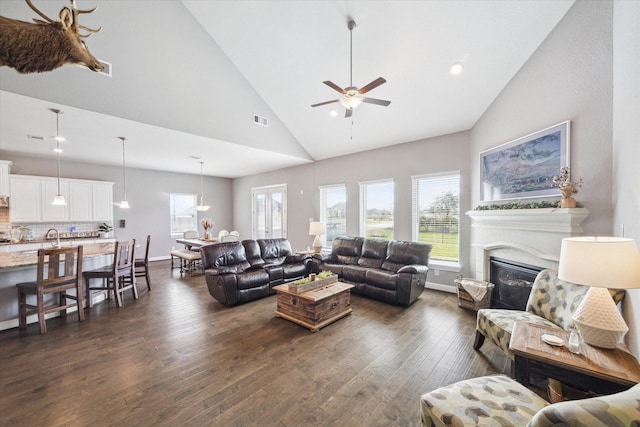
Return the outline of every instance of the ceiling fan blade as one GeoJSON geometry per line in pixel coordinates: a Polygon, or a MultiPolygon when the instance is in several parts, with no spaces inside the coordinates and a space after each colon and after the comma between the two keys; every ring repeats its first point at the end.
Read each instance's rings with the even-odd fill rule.
{"type": "Polygon", "coordinates": [[[362,100],[363,103],[369,103],[383,106],[387,106],[390,105],[391,101],[377,99],[371,98],[367,98],[366,97],[362,98],[362,100]]]}
{"type": "Polygon", "coordinates": [[[380,77],[375,80],[363,87],[363,88],[359,89],[359,94],[364,94],[373,89],[385,83],[386,81],[384,78],[380,77]]]}
{"type": "Polygon", "coordinates": [[[346,93],[344,89],[340,88],[339,86],[334,83],[330,81],[324,81],[323,83],[332,88],[338,92],[342,94],[344,94],[346,93]]]}
{"type": "Polygon", "coordinates": [[[350,118],[352,115],[353,110],[351,109],[346,109],[345,114],[345,118],[350,118]]]}
{"type": "Polygon", "coordinates": [[[340,100],[338,99],[334,99],[336,100],[332,100],[315,104],[311,105],[311,107],[315,107],[324,105],[337,102],[340,100]]]}

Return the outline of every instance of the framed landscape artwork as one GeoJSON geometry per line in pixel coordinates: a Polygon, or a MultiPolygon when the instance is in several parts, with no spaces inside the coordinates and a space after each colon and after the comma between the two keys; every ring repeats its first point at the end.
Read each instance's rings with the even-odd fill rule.
{"type": "Polygon", "coordinates": [[[553,179],[554,175],[558,175],[561,166],[569,166],[569,132],[570,122],[566,121],[480,153],[481,185],[480,201],[495,201],[559,195],[558,189],[554,187],[553,179]]]}

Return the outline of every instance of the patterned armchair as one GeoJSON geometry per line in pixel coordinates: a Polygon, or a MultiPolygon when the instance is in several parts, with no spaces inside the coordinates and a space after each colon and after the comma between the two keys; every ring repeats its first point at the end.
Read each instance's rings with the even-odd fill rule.
{"type": "MultiPolygon", "coordinates": [[[[509,349],[509,345],[514,324],[519,321],[545,325],[550,327],[571,330],[573,326],[572,316],[590,287],[566,282],[558,279],[556,270],[545,269],[541,271],[537,276],[532,287],[525,311],[498,309],[482,309],[477,312],[476,336],[473,346],[477,351],[482,346],[486,337],[500,348],[510,359],[514,358],[509,349]]],[[[616,304],[623,300],[626,291],[611,289],[610,292],[616,304]]]]}
{"type": "Polygon", "coordinates": [[[498,375],[468,379],[421,395],[421,417],[423,426],[506,426],[504,425],[533,427],[570,426],[578,425],[587,426],[631,426],[640,419],[640,384],[628,390],[607,396],[549,404],[533,392],[505,375],[498,375]]]}

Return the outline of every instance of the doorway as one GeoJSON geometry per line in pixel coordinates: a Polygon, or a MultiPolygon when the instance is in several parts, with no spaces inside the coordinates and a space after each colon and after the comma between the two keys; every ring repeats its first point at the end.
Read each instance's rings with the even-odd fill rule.
{"type": "Polygon", "coordinates": [[[271,238],[287,238],[287,232],[286,226],[287,222],[287,188],[286,184],[271,186],[252,188],[252,233],[254,239],[271,238]]]}

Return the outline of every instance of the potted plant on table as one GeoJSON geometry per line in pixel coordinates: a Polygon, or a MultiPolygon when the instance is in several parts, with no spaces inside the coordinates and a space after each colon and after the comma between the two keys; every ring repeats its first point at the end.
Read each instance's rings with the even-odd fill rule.
{"type": "Polygon", "coordinates": [[[108,235],[113,229],[113,227],[107,223],[105,222],[106,223],[101,223],[99,226],[99,237],[104,238],[106,238],[108,235]]]}
{"type": "Polygon", "coordinates": [[[204,240],[210,240],[211,236],[210,232],[213,227],[214,223],[211,218],[204,218],[201,220],[201,224],[204,230],[204,240]]]}

